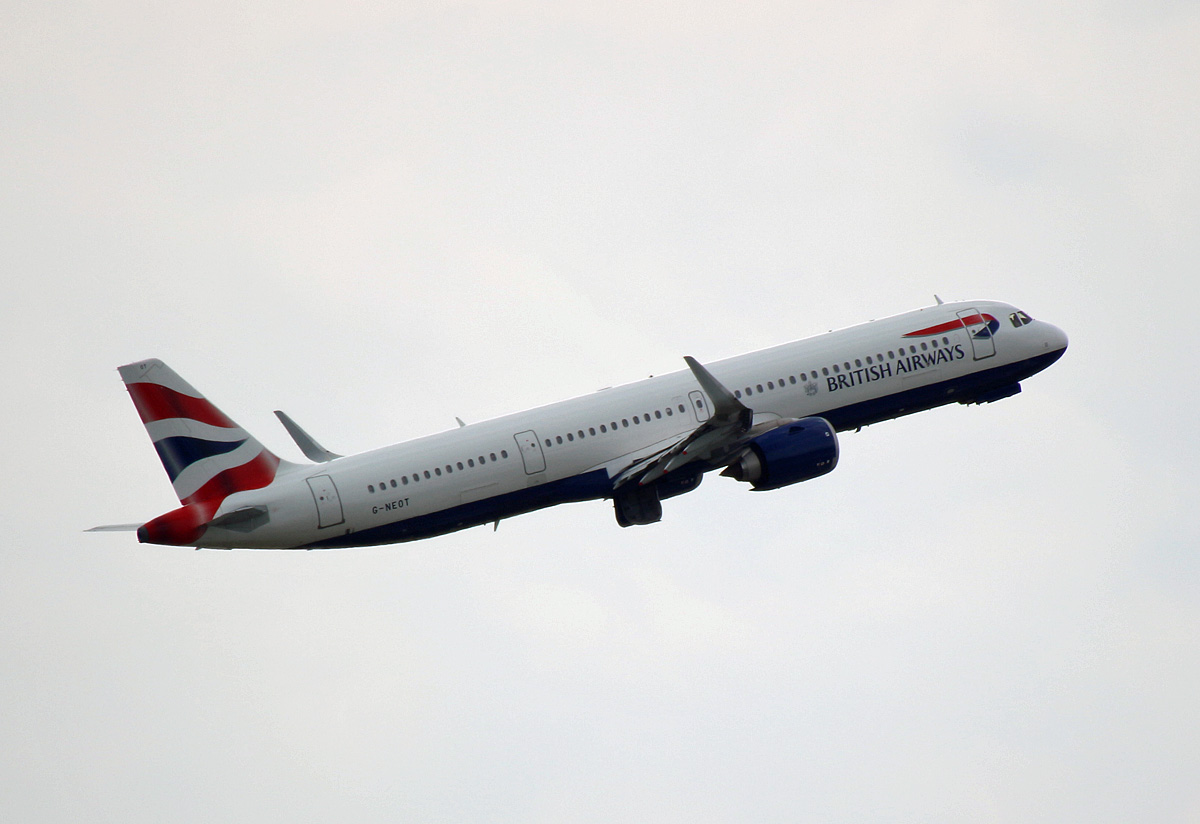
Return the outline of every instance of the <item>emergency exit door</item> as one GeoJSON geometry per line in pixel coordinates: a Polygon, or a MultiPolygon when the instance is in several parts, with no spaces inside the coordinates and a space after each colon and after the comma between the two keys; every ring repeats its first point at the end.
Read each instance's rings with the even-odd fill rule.
{"type": "Polygon", "coordinates": [[[318,516],[318,528],[324,528],[334,526],[344,523],[344,514],[338,491],[331,477],[327,475],[319,475],[306,479],[312,493],[318,516]]]}
{"type": "Polygon", "coordinates": [[[514,436],[522,458],[527,476],[546,471],[545,458],[536,434],[533,430],[522,432],[514,436]]]}

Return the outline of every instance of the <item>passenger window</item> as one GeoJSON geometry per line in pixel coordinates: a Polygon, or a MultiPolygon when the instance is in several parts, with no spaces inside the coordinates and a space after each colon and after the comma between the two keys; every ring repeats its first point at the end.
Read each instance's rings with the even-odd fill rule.
{"type": "Polygon", "coordinates": [[[450,465],[446,465],[446,468],[447,474],[452,474],[454,468],[450,465]]]}
{"type": "Polygon", "coordinates": [[[751,396],[753,395],[753,391],[750,387],[746,387],[745,392],[746,396],[751,396]]]}
{"type": "Polygon", "coordinates": [[[870,365],[874,362],[873,361],[872,357],[868,355],[866,359],[867,364],[870,365]]]}
{"type": "Polygon", "coordinates": [[[623,427],[628,428],[629,424],[629,423],[628,419],[622,419],[621,423],[623,427]]]}
{"type": "Polygon", "coordinates": [[[675,413],[673,413],[673,409],[671,407],[667,407],[666,412],[667,416],[671,416],[675,413]]]}
{"type": "Polygon", "coordinates": [[[464,469],[464,466],[462,462],[456,462],[457,469],[461,471],[462,470],[464,469]]]}
{"type": "Polygon", "coordinates": [[[662,419],[662,412],[659,410],[655,410],[655,415],[656,419],[662,419]]]}
{"type": "Polygon", "coordinates": [[[606,425],[602,424],[601,424],[600,428],[600,432],[602,433],[606,433],[607,429],[606,425]]]}
{"type": "Polygon", "coordinates": [[[888,358],[890,359],[894,359],[895,357],[894,352],[890,350],[889,350],[888,354],[888,358]]]}
{"type": "Polygon", "coordinates": [[[560,446],[563,442],[563,440],[562,436],[556,436],[555,439],[556,443],[560,444],[560,446]]]}
{"type": "Polygon", "coordinates": [[[926,342],[921,342],[920,346],[922,351],[926,351],[928,348],[928,346],[926,342]]]}
{"type": "Polygon", "coordinates": [[[836,364],[833,365],[833,370],[835,374],[840,372],[839,366],[836,364]]]}
{"type": "Polygon", "coordinates": [[[851,370],[850,362],[846,362],[845,361],[844,366],[847,371],[851,370]]]}
{"type": "Polygon", "coordinates": [[[502,450],[501,453],[501,457],[506,460],[509,456],[506,450],[502,450]]]}
{"type": "Polygon", "coordinates": [[[585,435],[583,430],[578,430],[577,434],[580,439],[584,439],[585,435]]]}
{"type": "Polygon", "coordinates": [[[567,440],[572,442],[576,439],[575,438],[574,434],[568,432],[567,436],[567,440]]]}
{"type": "Polygon", "coordinates": [[[683,404],[679,404],[678,407],[678,411],[682,413],[686,412],[686,408],[683,404]]]}
{"type": "Polygon", "coordinates": [[[742,396],[742,391],[740,390],[735,390],[734,394],[735,398],[739,398],[739,400],[742,396]]]}
{"type": "Polygon", "coordinates": [[[862,363],[861,359],[855,359],[855,366],[859,368],[861,368],[863,364],[862,363]]]}
{"type": "Polygon", "coordinates": [[[434,472],[436,476],[440,477],[442,474],[442,470],[439,468],[435,468],[434,472]]]}
{"type": "Polygon", "coordinates": [[[589,427],[588,431],[591,436],[595,436],[597,433],[596,434],[596,429],[593,427],[589,427]]]}
{"type": "Polygon", "coordinates": [[[401,480],[402,484],[403,485],[407,485],[409,484],[409,480],[408,476],[402,476],[401,480]]]}
{"type": "Polygon", "coordinates": [[[497,457],[495,453],[490,453],[489,456],[491,461],[495,462],[497,459],[497,457]]]}
{"type": "Polygon", "coordinates": [[[486,461],[485,457],[481,455],[480,457],[479,455],[478,461],[479,465],[483,466],[486,462],[486,461]]]}
{"type": "Polygon", "coordinates": [[[770,390],[774,390],[774,384],[772,381],[768,381],[767,388],[770,390]]]}
{"type": "Polygon", "coordinates": [[[390,485],[393,489],[397,487],[397,482],[394,478],[390,480],[390,485]]]}
{"type": "Polygon", "coordinates": [[[796,376],[792,375],[794,376],[789,376],[789,382],[794,386],[797,382],[796,376]]]}
{"type": "Polygon", "coordinates": [[[938,348],[938,342],[936,339],[932,339],[930,342],[933,348],[936,349],[938,348]]]}
{"type": "Polygon", "coordinates": [[[756,384],[756,388],[759,393],[762,393],[764,390],[762,385],[758,384],[757,386],[756,384]]]}
{"type": "Polygon", "coordinates": [[[635,425],[639,425],[640,421],[639,416],[635,415],[633,418],[633,422],[635,425]]]}
{"type": "Polygon", "coordinates": [[[372,494],[376,491],[374,485],[368,485],[368,492],[372,494]]]}
{"type": "Polygon", "coordinates": [[[822,367],[821,371],[823,375],[828,376],[829,374],[829,369],[826,367],[822,367]]]}
{"type": "Polygon", "coordinates": [[[431,475],[429,470],[425,470],[423,474],[426,479],[430,479],[431,475]]]}
{"type": "Polygon", "coordinates": [[[942,340],[944,345],[945,345],[949,346],[950,344],[948,337],[944,337],[942,340]]]}
{"type": "Polygon", "coordinates": [[[547,447],[551,447],[552,443],[550,439],[548,437],[545,441],[545,446],[547,447]]]}

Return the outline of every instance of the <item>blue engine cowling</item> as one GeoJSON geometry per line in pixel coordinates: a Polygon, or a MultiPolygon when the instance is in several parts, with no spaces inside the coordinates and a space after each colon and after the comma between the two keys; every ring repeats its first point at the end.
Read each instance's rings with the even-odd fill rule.
{"type": "Polygon", "coordinates": [[[775,489],[821,476],[833,470],[837,464],[839,452],[837,436],[831,424],[822,417],[810,417],[772,429],[751,441],[749,450],[720,474],[751,483],[755,491],[775,489]]]}

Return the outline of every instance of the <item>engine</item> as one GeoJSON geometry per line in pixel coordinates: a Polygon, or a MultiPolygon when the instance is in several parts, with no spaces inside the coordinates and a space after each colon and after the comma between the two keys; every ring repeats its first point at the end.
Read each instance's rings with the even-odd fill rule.
{"type": "Polygon", "coordinates": [[[837,436],[831,424],[822,417],[809,417],[770,430],[751,441],[748,451],[723,471],[722,475],[750,483],[756,491],[771,490],[818,477],[832,471],[837,464],[839,452],[837,436]]]}

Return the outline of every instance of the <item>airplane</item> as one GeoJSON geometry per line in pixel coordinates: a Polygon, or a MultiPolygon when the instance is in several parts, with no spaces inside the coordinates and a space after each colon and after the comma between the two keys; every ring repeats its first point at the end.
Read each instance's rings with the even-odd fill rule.
{"type": "Polygon", "coordinates": [[[568,502],[611,499],[619,526],[649,525],[662,519],[662,501],[695,490],[707,472],[718,471],[759,491],[774,490],[826,475],[839,463],[838,433],[952,403],[990,403],[1020,393],[1022,381],[1056,363],[1069,345],[1064,331],[1011,305],[993,301],[942,302],[938,304],[705,365],[685,356],[686,369],[475,424],[351,456],[330,453],[281,410],[276,415],[311,464],[296,464],[276,456],[161,361],[150,358],[118,369],[182,506],[147,522],[97,527],[95,531],[135,530],[141,543],[201,548],[298,549],[347,548],[397,543],[441,535],[568,502]]]}

